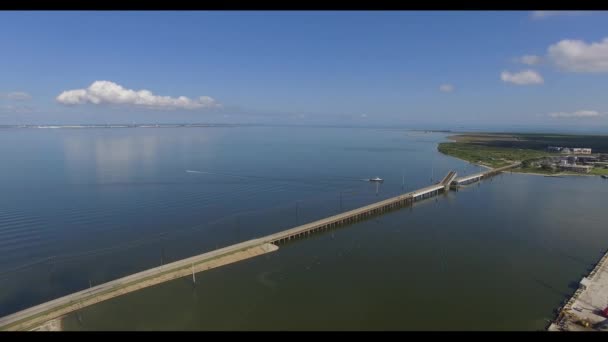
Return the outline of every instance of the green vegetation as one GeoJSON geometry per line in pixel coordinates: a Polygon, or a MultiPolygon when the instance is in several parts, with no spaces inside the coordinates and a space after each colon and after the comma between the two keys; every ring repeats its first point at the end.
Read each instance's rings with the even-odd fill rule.
{"type": "Polygon", "coordinates": [[[608,153],[608,136],[596,135],[578,135],[556,134],[524,133],[471,133],[467,134],[463,134],[450,137],[456,141],[473,143],[489,147],[495,147],[525,149],[545,151],[548,146],[558,146],[576,148],[574,147],[587,148],[592,148],[594,153],[608,153]]]}
{"type": "Polygon", "coordinates": [[[494,168],[505,166],[514,162],[540,158],[552,155],[551,153],[527,149],[508,148],[498,147],[492,147],[470,143],[460,142],[452,142],[448,143],[439,143],[438,150],[442,153],[477,164],[488,166],[494,168]]]}
{"type": "Polygon", "coordinates": [[[601,168],[595,167],[590,171],[589,175],[590,174],[595,175],[608,175],[608,169],[601,168]]]}
{"type": "Polygon", "coordinates": [[[512,169],[513,172],[526,173],[544,174],[547,175],[555,175],[568,174],[568,172],[561,172],[554,170],[541,167],[525,167],[521,167],[512,169]]]}
{"type": "MultiPolygon", "coordinates": [[[[472,133],[470,134],[461,134],[449,137],[456,142],[439,143],[438,150],[442,153],[477,164],[494,168],[504,166],[517,161],[522,161],[521,167],[512,170],[515,172],[544,174],[549,175],[585,175],[580,173],[560,170],[551,164],[543,161],[546,157],[559,156],[560,154],[545,151],[548,146],[577,147],[591,147],[594,153],[603,153],[608,152],[608,136],[562,135],[533,134],[481,133],[472,133]]],[[[608,169],[596,166],[586,175],[608,175],[608,169]]]]}

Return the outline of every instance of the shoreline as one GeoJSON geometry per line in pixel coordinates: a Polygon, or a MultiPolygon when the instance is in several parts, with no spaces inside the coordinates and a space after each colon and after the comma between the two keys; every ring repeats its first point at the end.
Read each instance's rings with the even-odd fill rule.
{"type": "MultiPolygon", "coordinates": [[[[567,174],[561,173],[551,174],[547,174],[532,172],[525,172],[514,170],[510,170],[509,173],[515,173],[519,174],[539,176],[554,177],[580,176],[587,177],[591,177],[595,176],[597,177],[601,177],[600,175],[592,174],[567,174]]],[[[453,158],[457,159],[476,166],[482,167],[489,170],[494,169],[494,168],[486,165],[480,164],[475,163],[467,160],[438,151],[441,154],[453,158]]]]}
{"type": "Polygon", "coordinates": [[[561,174],[563,173],[555,174],[546,174],[530,172],[521,172],[513,171],[513,173],[533,175],[551,177],[559,177],[557,178],[573,176],[575,177],[579,176],[586,177],[594,177],[592,176],[600,177],[599,175],[589,174],[561,174]]]}
{"type": "Polygon", "coordinates": [[[564,305],[560,307],[556,316],[546,330],[551,331],[584,331],[597,330],[593,326],[605,320],[604,316],[596,311],[593,306],[603,302],[603,297],[605,297],[605,285],[608,279],[606,276],[606,260],[608,260],[608,250],[596,264],[592,270],[580,280],[577,289],[564,305]],[[590,323],[591,327],[581,327],[579,321],[583,319],[590,323]],[[575,314],[572,310],[578,311],[575,314]]]}
{"type": "Polygon", "coordinates": [[[62,316],[48,321],[40,325],[29,330],[30,331],[64,331],[64,317],[66,316],[62,316]]]}
{"type": "Polygon", "coordinates": [[[463,161],[476,166],[482,167],[488,170],[494,169],[493,168],[482,164],[478,164],[461,158],[446,154],[443,153],[438,151],[440,154],[453,158],[463,161]]]}

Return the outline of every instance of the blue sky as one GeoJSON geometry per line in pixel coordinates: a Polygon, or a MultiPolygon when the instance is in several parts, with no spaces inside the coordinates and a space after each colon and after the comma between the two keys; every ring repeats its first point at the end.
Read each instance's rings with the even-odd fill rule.
{"type": "Polygon", "coordinates": [[[55,123],[204,122],[359,124],[374,123],[417,126],[578,127],[582,129],[608,129],[608,39],[608,12],[538,13],[521,11],[371,12],[168,12],[151,11],[147,12],[0,12],[0,124],[55,123]]]}

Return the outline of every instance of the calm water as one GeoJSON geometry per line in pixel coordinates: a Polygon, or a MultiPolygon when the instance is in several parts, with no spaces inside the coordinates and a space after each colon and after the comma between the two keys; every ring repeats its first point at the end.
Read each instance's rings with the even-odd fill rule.
{"type": "MultiPolygon", "coordinates": [[[[460,174],[477,172],[479,168],[435,152],[437,142],[445,140],[445,135],[376,129],[234,127],[230,128],[96,129],[0,129],[0,189],[0,316],[121,276],[296,225],[430,184],[455,168],[460,174]],[[380,187],[360,180],[376,176],[386,179],[380,187]]],[[[608,183],[598,177],[551,178],[526,175],[504,174],[488,181],[370,220],[283,246],[274,253],[198,274],[196,286],[187,277],[89,307],[65,319],[67,330],[204,330],[274,329],[525,330],[542,329],[562,300],[573,292],[575,284],[600,258],[608,240],[605,206],[608,183]]]]}

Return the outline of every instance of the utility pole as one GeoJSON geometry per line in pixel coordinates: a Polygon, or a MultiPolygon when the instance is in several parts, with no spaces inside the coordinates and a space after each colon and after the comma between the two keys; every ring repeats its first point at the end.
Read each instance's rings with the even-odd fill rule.
{"type": "Polygon", "coordinates": [[[78,307],[77,312],[76,310],[78,320],[81,325],[83,324],[83,323],[80,311],[81,311],[83,307],[82,303],[82,299],[81,301],[79,301],[77,305],[78,307]]]}
{"type": "Polygon", "coordinates": [[[164,248],[164,238],[166,237],[167,233],[168,232],[164,232],[160,234],[161,252],[161,266],[164,266],[165,251],[164,248]]]}
{"type": "Polygon", "coordinates": [[[235,218],[236,223],[237,237],[237,242],[240,241],[240,231],[238,215],[235,218]]]}
{"type": "Polygon", "coordinates": [[[164,247],[162,247],[161,250],[161,266],[163,266],[164,262],[164,247]]]}

